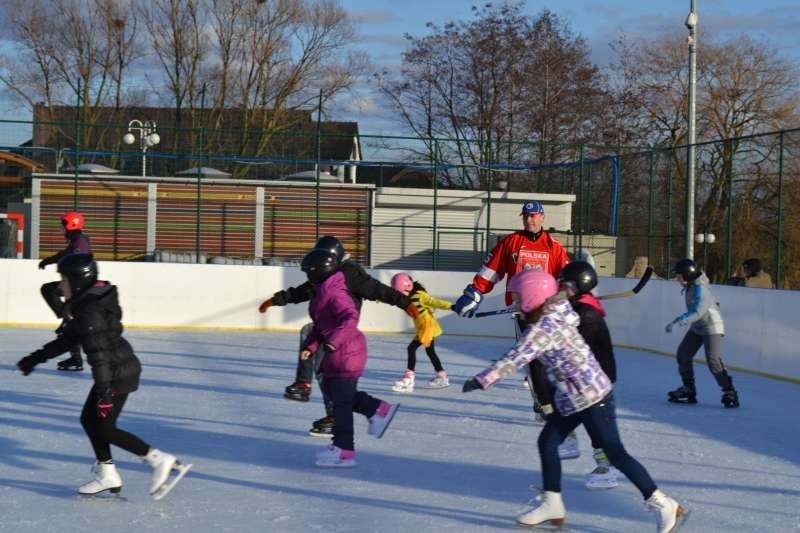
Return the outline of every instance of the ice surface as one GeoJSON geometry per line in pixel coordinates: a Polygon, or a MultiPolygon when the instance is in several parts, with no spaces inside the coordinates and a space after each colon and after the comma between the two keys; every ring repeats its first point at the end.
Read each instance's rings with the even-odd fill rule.
{"type": "MultiPolygon", "coordinates": [[[[141,532],[264,532],[275,531],[376,532],[515,531],[513,516],[522,511],[541,482],[536,440],[540,427],[533,423],[529,391],[522,387],[522,374],[486,392],[461,393],[461,384],[508,348],[510,340],[445,335],[437,340],[437,351],[451,377],[451,388],[440,390],[418,389],[412,394],[391,393],[391,385],[404,371],[408,335],[369,335],[369,363],[359,388],[404,405],[382,440],[367,437],[365,419],[356,417],[357,468],[324,470],[314,466],[314,452],[327,442],[307,435],[312,421],[324,415],[317,387],[309,404],[282,399],[283,388],[293,380],[298,339],[295,333],[208,331],[130,330],[125,333],[144,365],[141,389],[130,397],[118,424],[195,467],[166,499],[154,503],[147,494],[151,469],[126,451],[113,450],[123,479],[125,501],[78,501],[73,491],[90,477],[92,451],[79,423],[80,408],[91,385],[91,374],[56,372],[56,358],[22,378],[13,363],[52,338],[51,330],[0,327],[0,532],[24,533],[87,531],[141,532]]],[[[696,366],[700,403],[694,407],[666,403],[666,391],[679,385],[674,359],[618,348],[619,381],[616,388],[619,427],[627,450],[647,467],[661,489],[691,508],[692,514],[682,531],[800,531],[800,385],[733,373],[743,406],[738,410],[722,409],[719,391],[705,366],[696,366]]],[[[627,481],[611,491],[589,492],[582,486],[593,465],[587,433],[579,429],[581,458],[563,463],[563,486],[569,530],[590,532],[655,531],[654,517],[646,511],[637,490],[627,481]]],[[[422,386],[434,373],[422,349],[418,351],[417,380],[422,386]]]]}

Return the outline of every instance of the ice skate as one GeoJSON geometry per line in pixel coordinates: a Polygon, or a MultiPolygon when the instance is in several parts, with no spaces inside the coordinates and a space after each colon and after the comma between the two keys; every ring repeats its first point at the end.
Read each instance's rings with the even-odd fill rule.
{"type": "Polygon", "coordinates": [[[570,433],[558,447],[559,458],[562,460],[574,459],[580,457],[580,452],[577,437],[574,433],[570,433]]]}
{"type": "Polygon", "coordinates": [[[358,466],[355,460],[355,451],[351,450],[344,450],[330,443],[328,446],[320,451],[316,455],[316,466],[323,467],[332,467],[345,468],[358,466]]]}
{"type": "Polygon", "coordinates": [[[594,456],[597,467],[589,474],[585,486],[590,490],[601,490],[610,489],[618,486],[618,472],[609,462],[605,453],[602,449],[594,449],[594,456]]]}
{"type": "Polygon", "coordinates": [[[433,389],[440,389],[450,387],[449,378],[445,370],[437,372],[436,376],[427,383],[426,388],[433,389]]]}
{"type": "Polygon", "coordinates": [[[668,401],[672,403],[695,404],[697,403],[696,392],[693,382],[685,382],[682,386],[672,391],[668,392],[668,401]]]}
{"type": "Polygon", "coordinates": [[[403,375],[403,377],[395,381],[391,389],[395,392],[406,393],[410,393],[414,391],[415,381],[415,372],[411,370],[406,370],[403,375]]]}
{"type": "Polygon", "coordinates": [[[740,404],[739,405],[738,392],[734,389],[733,389],[723,391],[721,401],[725,408],[738,408],[740,404]]]}
{"type": "Polygon", "coordinates": [[[532,509],[516,517],[516,520],[519,525],[531,527],[535,526],[548,522],[553,526],[563,526],[565,519],[565,510],[562,499],[561,494],[557,492],[545,491],[535,498],[542,503],[532,509]]]}
{"type": "Polygon", "coordinates": [[[369,422],[368,433],[378,439],[382,437],[395,415],[401,404],[390,404],[382,400],[375,414],[369,418],[369,422]]]}
{"type": "Polygon", "coordinates": [[[185,475],[193,465],[180,463],[175,456],[156,449],[151,449],[145,457],[145,461],[153,468],[153,475],[150,489],[150,493],[153,499],[158,500],[164,497],[185,475]]]}
{"type": "Polygon", "coordinates": [[[285,388],[284,398],[291,400],[305,402],[309,402],[312,389],[311,383],[306,381],[297,381],[285,388]]]}
{"type": "Polygon", "coordinates": [[[682,506],[676,501],[659,490],[657,490],[646,500],[645,504],[648,509],[657,513],[657,533],[669,533],[677,531],[680,526],[683,522],[688,514],[682,506]]]}
{"type": "Polygon", "coordinates": [[[83,362],[81,354],[79,348],[77,351],[73,350],[71,352],[71,357],[63,360],[57,363],[57,369],[61,371],[83,371],[83,362]]]}
{"type": "Polygon", "coordinates": [[[328,438],[333,437],[333,431],[335,424],[334,418],[331,416],[327,416],[313,422],[312,427],[309,431],[310,436],[328,438]]]}
{"type": "Polygon", "coordinates": [[[95,477],[93,480],[80,486],[77,491],[80,496],[93,496],[107,490],[114,495],[120,493],[122,486],[122,480],[113,462],[99,462],[95,462],[91,470],[95,477]]]}

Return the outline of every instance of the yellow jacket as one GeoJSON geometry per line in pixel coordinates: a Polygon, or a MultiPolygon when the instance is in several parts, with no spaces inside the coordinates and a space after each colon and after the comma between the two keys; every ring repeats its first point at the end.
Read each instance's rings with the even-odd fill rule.
{"type": "Polygon", "coordinates": [[[414,323],[416,331],[416,338],[423,346],[428,347],[434,338],[440,336],[443,332],[441,327],[434,315],[435,309],[451,310],[453,307],[453,303],[433,297],[423,290],[417,290],[410,295],[412,304],[416,306],[419,312],[414,319],[414,323]]]}

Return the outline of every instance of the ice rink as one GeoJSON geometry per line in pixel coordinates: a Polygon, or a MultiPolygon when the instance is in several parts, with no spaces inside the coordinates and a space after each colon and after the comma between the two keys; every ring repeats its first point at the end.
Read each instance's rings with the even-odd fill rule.
{"type": "MultiPolygon", "coordinates": [[[[77,418],[91,383],[91,372],[56,372],[57,357],[23,378],[14,363],[53,337],[52,329],[0,328],[0,532],[19,533],[110,531],[117,533],[168,532],[452,532],[517,530],[513,517],[523,510],[541,482],[536,440],[540,427],[533,423],[530,394],[522,385],[521,374],[486,392],[461,393],[461,384],[505,351],[511,340],[443,335],[436,348],[452,380],[451,388],[399,395],[389,389],[405,368],[407,335],[368,335],[370,358],[359,388],[403,406],[382,440],[367,436],[365,419],[356,416],[357,469],[321,469],[313,465],[314,453],[328,442],[308,435],[310,423],[324,414],[316,387],[310,404],[283,400],[283,388],[293,380],[298,340],[296,333],[150,330],[135,329],[125,332],[144,366],[141,389],[130,397],[118,425],[195,465],[187,477],[163,501],[153,502],[147,494],[151,469],[123,450],[114,451],[124,481],[123,500],[81,501],[74,495],[77,486],[91,479],[92,452],[77,418]]],[[[692,511],[682,532],[800,531],[800,385],[733,372],[743,407],[723,410],[718,389],[705,366],[696,366],[700,403],[693,407],[666,403],[666,392],[679,384],[674,358],[617,348],[618,382],[616,388],[619,427],[627,450],[646,466],[660,487],[692,511]]],[[[583,484],[594,465],[586,432],[580,428],[581,458],[564,462],[563,492],[570,532],[655,532],[655,517],[646,511],[638,491],[625,479],[617,489],[591,493],[583,484]]],[[[418,384],[425,384],[433,372],[423,350],[418,350],[418,384]]]]}

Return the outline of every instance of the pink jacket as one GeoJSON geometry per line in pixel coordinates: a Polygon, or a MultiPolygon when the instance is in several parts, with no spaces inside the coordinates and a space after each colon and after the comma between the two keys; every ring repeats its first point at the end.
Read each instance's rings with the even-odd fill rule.
{"type": "Polygon", "coordinates": [[[319,368],[326,378],[357,378],[361,376],[365,367],[367,355],[366,337],[358,330],[359,312],[346,286],[344,274],[337,271],[317,287],[309,305],[309,313],[313,322],[313,327],[306,340],[305,348],[313,352],[323,345],[330,345],[335,349],[327,352],[319,368]]]}

